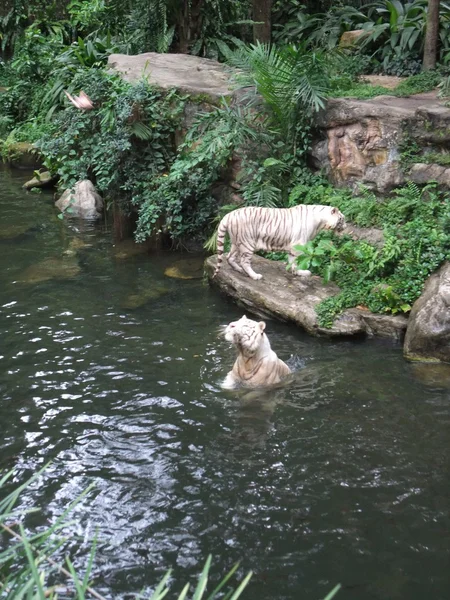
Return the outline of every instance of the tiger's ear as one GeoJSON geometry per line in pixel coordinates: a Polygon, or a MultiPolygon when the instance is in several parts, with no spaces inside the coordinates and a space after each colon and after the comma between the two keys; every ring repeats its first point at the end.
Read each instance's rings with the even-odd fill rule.
{"type": "Polygon", "coordinates": [[[262,333],[264,331],[266,326],[265,322],[262,322],[262,321],[258,323],[258,325],[262,333]]]}
{"type": "Polygon", "coordinates": [[[337,213],[338,211],[338,209],[334,207],[333,206],[331,213],[333,215],[337,213]]]}

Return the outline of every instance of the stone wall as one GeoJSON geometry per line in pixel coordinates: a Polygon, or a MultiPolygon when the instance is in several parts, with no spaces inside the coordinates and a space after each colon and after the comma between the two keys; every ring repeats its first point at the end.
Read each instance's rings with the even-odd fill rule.
{"type": "Polygon", "coordinates": [[[408,97],[380,96],[368,101],[343,98],[329,100],[326,109],[318,117],[318,131],[311,152],[313,167],[325,170],[333,184],[355,188],[362,184],[381,194],[385,193],[408,180],[422,184],[434,179],[443,186],[450,188],[450,168],[429,162],[427,155],[450,152],[450,108],[446,107],[444,101],[437,98],[437,92],[429,92],[408,97]],[[412,144],[421,149],[416,163],[405,166],[401,156],[402,148],[412,144]]]}

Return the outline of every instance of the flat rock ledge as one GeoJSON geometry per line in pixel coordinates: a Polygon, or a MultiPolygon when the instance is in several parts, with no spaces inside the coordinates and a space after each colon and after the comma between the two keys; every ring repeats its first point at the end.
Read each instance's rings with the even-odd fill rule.
{"type": "Polygon", "coordinates": [[[144,77],[148,79],[149,83],[163,90],[174,89],[193,95],[205,95],[212,101],[218,102],[222,96],[231,96],[230,83],[230,76],[225,66],[217,61],[184,54],[162,54],[150,52],[137,55],[111,54],[108,59],[108,67],[119,73],[124,80],[130,83],[135,83],[144,77]]]}
{"type": "Polygon", "coordinates": [[[210,282],[250,312],[262,318],[271,318],[294,323],[314,336],[378,336],[402,341],[407,325],[407,318],[403,316],[380,315],[356,308],[346,310],[335,321],[331,329],[319,327],[315,308],[320,302],[338,293],[339,289],[335,284],[331,283],[325,285],[320,277],[313,276],[307,279],[290,275],[283,264],[256,256],[253,257],[253,268],[263,275],[263,280],[255,281],[231,269],[225,260],[218,275],[212,279],[218,256],[211,256],[205,262],[205,270],[210,282]]]}

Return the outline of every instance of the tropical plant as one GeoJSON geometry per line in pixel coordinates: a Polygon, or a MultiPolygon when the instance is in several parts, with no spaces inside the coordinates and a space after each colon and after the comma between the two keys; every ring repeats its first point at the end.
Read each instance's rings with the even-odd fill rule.
{"type": "Polygon", "coordinates": [[[298,186],[291,195],[298,201],[308,204],[315,204],[320,196],[321,203],[336,206],[345,214],[346,218],[359,225],[382,227],[384,231],[384,243],[376,247],[363,241],[353,240],[347,236],[337,236],[328,232],[322,233],[305,247],[297,249],[302,253],[298,261],[300,268],[306,268],[328,280],[332,277],[342,290],[337,296],[327,299],[318,308],[319,321],[324,326],[330,326],[337,315],[346,308],[363,305],[374,312],[408,312],[422,290],[425,281],[450,255],[450,203],[447,195],[438,192],[435,186],[429,185],[421,190],[412,182],[399,189],[390,198],[380,201],[367,189],[360,198],[355,198],[350,193],[320,185],[317,189],[298,186]]]}
{"type": "Polygon", "coordinates": [[[192,237],[203,235],[217,209],[217,202],[212,193],[212,188],[228,165],[236,149],[241,149],[243,154],[256,147],[261,146],[268,142],[269,136],[263,132],[261,123],[254,112],[228,106],[225,102],[222,108],[200,115],[188,132],[185,140],[178,150],[177,156],[169,171],[156,178],[144,189],[135,194],[134,201],[139,207],[139,217],[136,238],[143,241],[153,231],[162,216],[164,221],[164,227],[175,240],[188,235],[192,237]]]}
{"type": "Polygon", "coordinates": [[[91,69],[78,72],[72,82],[75,90],[83,89],[89,96],[96,107],[94,111],[82,112],[71,106],[54,117],[49,124],[48,132],[37,144],[45,158],[45,164],[51,171],[60,175],[62,185],[67,188],[81,179],[90,178],[102,193],[111,200],[120,198],[124,204],[134,201],[151,183],[156,176],[166,171],[173,158],[173,132],[177,125],[182,103],[175,93],[164,94],[153,89],[144,81],[133,86],[102,70],[91,69]]]}
{"type": "Polygon", "coordinates": [[[90,34],[84,39],[80,37],[69,46],[68,49],[61,53],[56,59],[57,64],[74,68],[82,67],[87,68],[98,68],[105,65],[110,54],[121,51],[121,45],[113,38],[109,32],[102,37],[90,34]]]}
{"type": "MultiPolygon", "coordinates": [[[[307,12],[301,4],[291,7],[291,13],[288,20],[275,33],[275,40],[286,43],[299,40],[313,46],[334,48],[345,31],[360,29],[367,33],[360,36],[358,43],[361,49],[374,57],[379,61],[384,72],[395,75],[411,75],[420,72],[425,36],[428,4],[427,0],[413,0],[409,2],[401,2],[397,0],[378,0],[359,7],[353,6],[348,3],[344,6],[338,5],[323,13],[307,12]]],[[[450,5],[446,2],[440,2],[439,17],[439,61],[446,65],[450,59],[450,5]]]]}
{"type": "Polygon", "coordinates": [[[227,63],[240,70],[235,76],[238,86],[249,90],[246,97],[254,105],[260,103],[260,96],[270,111],[271,123],[284,138],[298,135],[295,131],[298,121],[306,121],[315,112],[324,107],[324,102],[327,95],[330,72],[330,56],[321,50],[308,51],[305,45],[280,47],[258,44],[247,46],[243,46],[234,52],[227,55],[227,63]]]}

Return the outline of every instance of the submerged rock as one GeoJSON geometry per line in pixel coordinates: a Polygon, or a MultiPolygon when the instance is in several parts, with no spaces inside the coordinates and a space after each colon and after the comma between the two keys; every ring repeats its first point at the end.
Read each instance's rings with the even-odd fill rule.
{"type": "MultiPolygon", "coordinates": [[[[315,309],[320,302],[338,293],[340,289],[333,283],[324,284],[319,277],[302,278],[287,273],[284,264],[254,256],[253,261],[255,270],[263,275],[263,280],[255,281],[231,269],[225,260],[218,275],[211,281],[224,292],[253,313],[263,318],[275,318],[294,323],[313,335],[341,336],[356,335],[374,335],[402,340],[408,319],[402,316],[380,315],[358,308],[349,309],[343,312],[329,329],[319,326],[315,309]]],[[[213,256],[206,259],[205,268],[210,281],[216,265],[217,257],[213,256]]]]}
{"type": "Polygon", "coordinates": [[[442,363],[420,363],[416,362],[411,365],[414,377],[423,383],[430,386],[450,389],[450,364],[442,363]]]}
{"type": "Polygon", "coordinates": [[[90,220],[100,218],[103,208],[103,201],[101,197],[97,192],[91,181],[87,180],[83,180],[76,183],[73,189],[67,189],[55,204],[60,211],[69,215],[90,220]]]}
{"type": "Polygon", "coordinates": [[[203,276],[203,269],[204,257],[198,257],[196,258],[184,259],[176,262],[170,267],[166,268],[164,274],[168,277],[187,280],[192,279],[201,279],[203,276]]]}
{"type": "Polygon", "coordinates": [[[53,279],[67,279],[75,277],[82,271],[76,259],[70,257],[68,258],[49,258],[27,268],[23,273],[19,280],[19,283],[34,284],[53,279]]]}
{"type": "Polygon", "coordinates": [[[119,260],[125,260],[141,254],[145,254],[149,252],[149,242],[137,243],[131,238],[122,241],[118,243],[114,246],[114,257],[119,260]]]}
{"type": "Polygon", "coordinates": [[[74,237],[70,242],[68,247],[63,254],[67,256],[74,256],[81,250],[92,247],[92,244],[78,237],[74,237]]]}
{"type": "Polygon", "coordinates": [[[435,361],[450,362],[450,262],[446,262],[440,269],[429,278],[425,284],[423,292],[419,299],[415,302],[412,308],[405,339],[404,350],[405,357],[411,360],[435,361]]]}
{"type": "Polygon", "coordinates": [[[35,177],[28,181],[23,185],[24,188],[29,190],[35,188],[45,188],[54,186],[58,180],[59,176],[52,176],[49,171],[45,171],[40,173],[36,173],[35,177]]]}
{"type": "Polygon", "coordinates": [[[125,309],[135,309],[139,308],[143,306],[149,302],[159,299],[169,293],[169,289],[162,286],[158,286],[153,288],[134,293],[128,295],[121,304],[121,307],[125,309]]]}
{"type": "Polygon", "coordinates": [[[18,224],[8,225],[0,224],[0,240],[11,240],[22,235],[26,233],[31,229],[30,225],[24,224],[18,224]]]}

